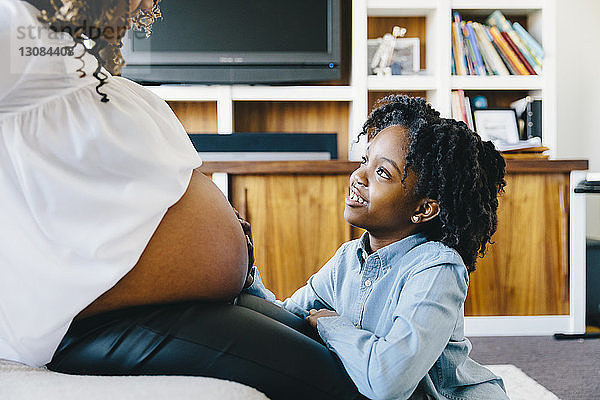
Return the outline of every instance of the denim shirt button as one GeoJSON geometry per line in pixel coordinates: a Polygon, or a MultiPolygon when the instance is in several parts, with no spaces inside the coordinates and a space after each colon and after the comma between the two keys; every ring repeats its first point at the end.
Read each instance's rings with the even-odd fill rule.
{"type": "Polygon", "coordinates": [[[369,279],[365,280],[364,284],[366,287],[370,287],[372,283],[373,282],[369,279]]]}

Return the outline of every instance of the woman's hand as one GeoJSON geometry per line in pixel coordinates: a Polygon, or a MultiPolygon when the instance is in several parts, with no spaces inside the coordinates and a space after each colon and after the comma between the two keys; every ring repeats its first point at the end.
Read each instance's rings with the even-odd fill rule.
{"type": "Polygon", "coordinates": [[[251,229],[251,225],[244,219],[240,215],[238,211],[234,207],[234,211],[242,227],[243,231],[246,236],[247,245],[248,251],[248,273],[244,287],[245,289],[253,284],[254,278],[251,272],[255,261],[254,257],[252,236],[251,229]]]}
{"type": "Polygon", "coordinates": [[[325,309],[315,310],[317,309],[311,309],[309,312],[309,316],[306,317],[306,319],[311,326],[315,329],[317,328],[317,322],[319,318],[323,317],[340,316],[336,312],[331,310],[325,309]]]}

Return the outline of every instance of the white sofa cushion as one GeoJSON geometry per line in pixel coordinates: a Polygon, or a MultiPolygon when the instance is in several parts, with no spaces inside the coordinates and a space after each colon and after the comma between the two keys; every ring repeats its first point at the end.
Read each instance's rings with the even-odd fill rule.
{"type": "Polygon", "coordinates": [[[185,400],[189,399],[216,400],[269,400],[265,395],[253,388],[234,382],[205,377],[171,376],[82,376],[57,373],[41,368],[33,368],[22,364],[0,360],[0,399],[5,400],[40,399],[47,400],[125,400],[134,399],[155,400],[172,399],[185,400]]]}

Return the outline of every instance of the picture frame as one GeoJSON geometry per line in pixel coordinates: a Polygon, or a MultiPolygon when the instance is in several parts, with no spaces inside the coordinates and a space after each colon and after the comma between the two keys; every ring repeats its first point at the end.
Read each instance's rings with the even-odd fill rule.
{"type": "Polygon", "coordinates": [[[473,118],[476,131],[483,141],[491,141],[497,146],[500,144],[515,144],[519,143],[519,131],[516,111],[512,108],[489,108],[485,109],[477,109],[473,110],[473,118]]]}
{"type": "MultiPolygon", "coordinates": [[[[395,38],[394,49],[390,59],[390,65],[391,75],[402,75],[415,74],[420,71],[420,38],[395,38]]],[[[368,74],[373,75],[377,74],[372,66],[372,60],[384,40],[381,38],[367,40],[368,64],[368,74]]]]}

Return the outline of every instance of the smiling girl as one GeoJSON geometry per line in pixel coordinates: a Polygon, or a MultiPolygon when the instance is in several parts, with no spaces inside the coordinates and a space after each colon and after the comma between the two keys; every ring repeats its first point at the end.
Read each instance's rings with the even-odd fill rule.
{"type": "MultiPolygon", "coordinates": [[[[344,218],[351,224],[366,230],[361,238],[343,244],[333,257],[290,298],[279,304],[289,311],[306,319],[329,349],[337,355],[360,392],[371,399],[507,399],[502,380],[468,357],[472,345],[464,336],[464,307],[470,272],[475,270],[476,257],[483,254],[496,228],[498,197],[504,186],[505,161],[490,142],[484,142],[462,123],[443,118],[422,99],[405,96],[391,96],[382,100],[366,121],[361,135],[367,135],[370,144],[360,166],[351,176],[349,190],[345,200],[344,218]]],[[[265,289],[258,274],[248,292],[274,301],[272,293],[265,289]]]]}

